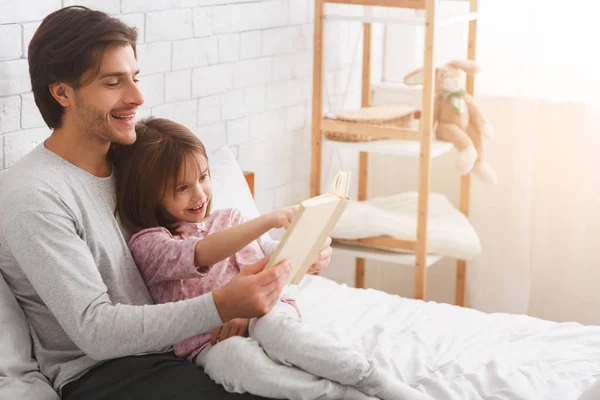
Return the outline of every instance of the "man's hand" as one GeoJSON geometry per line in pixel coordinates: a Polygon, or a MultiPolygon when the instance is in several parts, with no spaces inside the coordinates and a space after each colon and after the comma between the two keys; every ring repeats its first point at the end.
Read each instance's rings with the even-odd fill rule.
{"type": "Polygon", "coordinates": [[[309,274],[315,274],[330,264],[332,252],[331,243],[332,241],[330,237],[328,237],[323,248],[319,252],[317,259],[314,264],[312,264],[308,271],[309,274]]]}
{"type": "Polygon", "coordinates": [[[263,270],[268,261],[268,256],[258,262],[245,268],[225,285],[213,291],[212,293],[215,304],[222,321],[226,322],[234,318],[247,318],[258,317],[268,313],[279,299],[282,291],[288,278],[291,267],[288,261],[283,261],[268,270],[263,270]]]}
{"type": "Polygon", "coordinates": [[[211,333],[211,344],[214,345],[218,342],[222,341],[230,337],[235,336],[246,336],[249,322],[249,319],[243,318],[235,318],[223,324],[223,326],[213,329],[211,333]]]}

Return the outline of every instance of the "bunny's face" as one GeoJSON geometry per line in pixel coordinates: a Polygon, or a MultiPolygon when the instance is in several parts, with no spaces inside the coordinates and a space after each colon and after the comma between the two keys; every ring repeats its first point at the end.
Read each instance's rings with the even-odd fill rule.
{"type": "Polygon", "coordinates": [[[436,92],[456,92],[461,90],[465,88],[465,72],[461,70],[448,65],[446,65],[436,69],[436,82],[435,84],[436,92]]]}
{"type": "MultiPolygon", "coordinates": [[[[466,81],[465,78],[467,74],[473,75],[479,72],[479,67],[473,60],[454,60],[442,66],[435,69],[435,89],[436,93],[447,92],[453,93],[464,89],[466,85],[466,81]]],[[[423,83],[423,68],[418,68],[405,76],[404,83],[409,86],[420,85],[423,83]]]]}

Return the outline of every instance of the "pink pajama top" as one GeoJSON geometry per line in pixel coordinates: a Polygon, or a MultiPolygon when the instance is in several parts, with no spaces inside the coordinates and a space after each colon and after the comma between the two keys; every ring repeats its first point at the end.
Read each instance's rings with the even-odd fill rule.
{"type": "MultiPolygon", "coordinates": [[[[274,251],[277,242],[265,242],[259,238],[228,258],[218,262],[210,267],[198,267],[194,265],[196,243],[206,236],[215,232],[237,225],[246,221],[239,211],[235,209],[216,210],[200,223],[180,223],[177,229],[177,234],[173,235],[167,229],[160,227],[145,229],[132,236],[128,244],[138,267],[153,299],[158,304],[183,300],[209,293],[230,281],[241,269],[258,261],[274,251]]],[[[175,354],[192,360],[210,341],[211,332],[206,332],[200,335],[184,340],[174,345],[175,354]]]]}

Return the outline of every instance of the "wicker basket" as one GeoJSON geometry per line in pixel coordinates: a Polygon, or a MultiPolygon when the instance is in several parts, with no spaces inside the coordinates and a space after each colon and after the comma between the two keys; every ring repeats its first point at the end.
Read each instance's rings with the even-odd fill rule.
{"type": "MultiPolygon", "coordinates": [[[[415,118],[418,118],[419,113],[417,109],[412,107],[392,106],[377,106],[373,107],[366,107],[355,110],[326,114],[325,118],[339,121],[387,126],[401,127],[406,128],[410,127],[415,118]]],[[[335,141],[352,142],[356,142],[382,140],[386,140],[386,138],[377,137],[361,134],[349,132],[338,132],[324,131],[324,135],[327,139],[335,141]]]]}

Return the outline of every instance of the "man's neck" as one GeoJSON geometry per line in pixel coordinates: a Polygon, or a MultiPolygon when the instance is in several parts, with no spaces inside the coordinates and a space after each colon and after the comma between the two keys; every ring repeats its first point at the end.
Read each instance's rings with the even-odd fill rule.
{"type": "Polygon", "coordinates": [[[63,128],[56,128],[44,144],[46,148],[77,167],[89,173],[98,177],[105,177],[110,176],[112,169],[111,165],[107,158],[107,154],[110,143],[102,143],[92,138],[86,137],[79,132],[63,128]]]}

